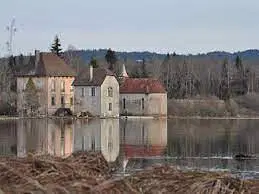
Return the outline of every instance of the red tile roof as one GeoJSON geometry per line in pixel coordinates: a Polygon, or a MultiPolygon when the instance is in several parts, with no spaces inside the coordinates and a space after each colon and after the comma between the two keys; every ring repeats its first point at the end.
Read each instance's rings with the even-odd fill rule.
{"type": "Polygon", "coordinates": [[[120,87],[120,93],[166,93],[165,89],[159,80],[151,78],[126,78],[120,87]]]}

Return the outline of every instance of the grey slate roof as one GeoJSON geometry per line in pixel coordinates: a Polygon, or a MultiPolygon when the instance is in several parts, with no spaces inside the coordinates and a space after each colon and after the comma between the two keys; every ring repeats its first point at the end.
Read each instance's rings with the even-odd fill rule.
{"type": "Polygon", "coordinates": [[[82,70],[81,70],[78,76],[76,77],[74,82],[73,83],[74,86],[101,86],[103,82],[107,75],[108,76],[114,76],[114,73],[107,69],[103,68],[93,68],[93,78],[90,82],[90,68],[86,68],[82,70]]]}

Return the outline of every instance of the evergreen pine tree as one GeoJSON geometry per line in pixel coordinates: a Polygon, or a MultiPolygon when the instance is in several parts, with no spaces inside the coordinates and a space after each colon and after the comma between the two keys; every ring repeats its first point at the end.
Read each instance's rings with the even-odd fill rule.
{"type": "Polygon", "coordinates": [[[60,40],[57,34],[54,39],[54,41],[51,47],[51,52],[54,53],[59,56],[61,55],[61,51],[62,51],[60,40]]]}
{"type": "Polygon", "coordinates": [[[244,67],[242,60],[240,56],[237,56],[235,61],[235,65],[237,70],[237,78],[239,79],[240,87],[239,85],[240,90],[239,93],[243,95],[244,94],[247,92],[248,86],[248,82],[247,84],[248,80],[249,70],[244,67]]]}
{"type": "Polygon", "coordinates": [[[106,52],[105,58],[107,62],[109,65],[109,69],[112,71],[114,71],[114,65],[115,65],[117,61],[117,57],[115,51],[113,51],[110,49],[108,49],[107,54],[106,52]]]}
{"type": "Polygon", "coordinates": [[[97,62],[97,59],[95,57],[91,57],[90,64],[93,68],[98,68],[99,66],[97,62]]]}
{"type": "Polygon", "coordinates": [[[24,57],[21,53],[18,59],[19,63],[18,61],[19,66],[24,66],[24,57]]]}
{"type": "Polygon", "coordinates": [[[145,78],[149,77],[146,67],[146,63],[145,59],[142,60],[141,69],[142,73],[141,77],[145,78]]]}
{"type": "Polygon", "coordinates": [[[30,113],[34,113],[40,106],[39,99],[37,92],[37,89],[32,79],[33,78],[29,78],[29,79],[26,85],[25,94],[25,103],[26,107],[30,110],[30,113]]]}
{"type": "Polygon", "coordinates": [[[224,100],[228,100],[230,97],[230,85],[229,68],[228,61],[229,60],[225,59],[222,66],[221,78],[220,91],[220,98],[224,100]]]}

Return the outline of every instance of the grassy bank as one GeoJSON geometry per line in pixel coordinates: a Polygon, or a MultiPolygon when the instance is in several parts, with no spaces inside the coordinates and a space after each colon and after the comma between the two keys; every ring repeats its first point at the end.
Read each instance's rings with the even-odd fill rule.
{"type": "Polygon", "coordinates": [[[192,99],[181,99],[183,100],[172,99],[168,100],[168,113],[169,117],[181,117],[202,118],[206,117],[223,118],[221,117],[230,118],[259,118],[259,94],[249,94],[241,96],[233,97],[227,101],[220,100],[215,97],[200,98],[192,99]]]}
{"type": "Polygon", "coordinates": [[[18,117],[12,116],[8,116],[0,115],[0,120],[15,120],[20,118],[18,117]]]}
{"type": "Polygon", "coordinates": [[[232,100],[226,101],[210,98],[208,99],[184,99],[180,100],[174,99],[168,100],[168,115],[182,117],[234,117],[238,116],[238,106],[235,101],[232,100]]]}
{"type": "Polygon", "coordinates": [[[228,174],[220,173],[196,172],[190,171],[182,171],[178,170],[173,167],[165,166],[153,167],[129,176],[116,178],[112,176],[112,172],[114,167],[106,162],[100,153],[78,153],[66,158],[62,158],[47,156],[37,156],[31,155],[26,158],[0,158],[0,188],[3,193],[58,193],[62,194],[73,193],[134,193],[201,193],[217,194],[222,193],[228,194],[249,193],[259,193],[259,181],[242,180],[232,177],[228,174]]]}

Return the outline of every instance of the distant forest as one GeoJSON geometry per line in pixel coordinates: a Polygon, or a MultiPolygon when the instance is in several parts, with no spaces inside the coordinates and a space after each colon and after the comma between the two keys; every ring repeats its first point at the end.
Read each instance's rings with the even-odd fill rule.
{"type": "MultiPolygon", "coordinates": [[[[82,68],[87,68],[90,63],[95,67],[107,67],[119,75],[122,65],[125,64],[129,76],[137,78],[140,77],[144,78],[151,77],[156,78],[161,80],[167,90],[169,99],[186,99],[200,97],[216,97],[220,99],[227,100],[233,97],[247,94],[248,93],[255,93],[259,91],[259,50],[249,50],[241,52],[232,53],[224,52],[212,52],[204,54],[190,55],[182,55],[175,53],[161,54],[149,52],[117,52],[110,49],[88,50],[77,50],[69,49],[63,53],[57,48],[58,54],[79,73],[82,68]]],[[[33,65],[34,65],[34,55],[28,56],[19,55],[0,59],[0,80],[1,100],[11,106],[15,106],[16,90],[15,74],[33,65]]]]}
{"type": "MultiPolygon", "coordinates": [[[[119,74],[121,65],[125,64],[127,71],[131,77],[154,77],[160,79],[163,83],[168,92],[168,97],[179,99],[190,98],[196,96],[215,96],[221,99],[228,99],[234,96],[257,92],[259,91],[259,84],[258,80],[259,70],[259,50],[245,50],[247,51],[233,53],[223,52],[212,52],[204,54],[190,55],[182,55],[175,53],[161,54],[149,52],[115,52],[116,56],[115,69],[113,70],[119,74]]],[[[98,62],[99,66],[107,66],[107,60],[105,60],[108,49],[101,49],[99,50],[87,50],[67,51],[65,54],[79,57],[82,61],[82,63],[89,64],[93,58],[98,62]]]]}
{"type": "MultiPolygon", "coordinates": [[[[240,52],[231,53],[222,51],[218,51],[200,54],[194,55],[191,54],[187,55],[182,55],[175,53],[179,56],[185,57],[202,58],[208,57],[220,59],[218,60],[224,60],[225,58],[234,59],[238,56],[239,56],[244,60],[259,60],[259,50],[254,49],[252,50],[248,50],[240,52]]],[[[145,51],[141,52],[122,52],[116,51],[116,54],[119,60],[131,60],[136,61],[144,59],[148,61],[156,59],[161,60],[162,60],[166,57],[167,53],[165,54],[160,54],[158,53],[145,51]]],[[[76,55],[80,56],[85,62],[90,62],[91,58],[94,57],[98,59],[103,59],[107,53],[108,49],[97,49],[99,50],[93,49],[95,50],[69,50],[65,52],[72,52],[76,55]]],[[[170,53],[168,54],[174,54],[172,53],[174,52],[170,53]]]]}

